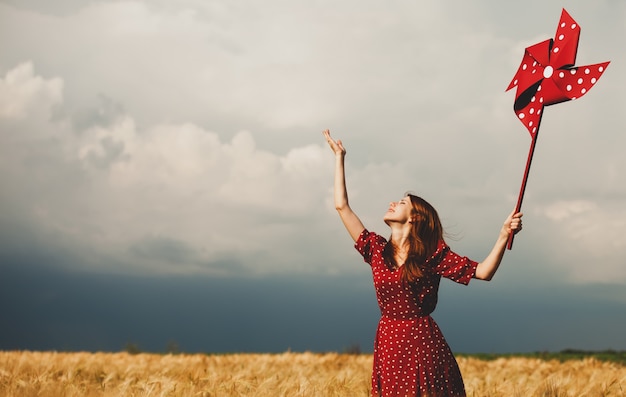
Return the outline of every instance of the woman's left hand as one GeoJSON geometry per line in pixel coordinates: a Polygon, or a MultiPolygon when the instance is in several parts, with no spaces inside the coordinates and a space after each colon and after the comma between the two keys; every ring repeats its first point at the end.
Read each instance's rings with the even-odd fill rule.
{"type": "Polygon", "coordinates": [[[503,231],[508,237],[511,233],[516,234],[522,230],[522,220],[523,212],[517,212],[513,211],[508,217],[505,221],[503,227],[503,231]]]}

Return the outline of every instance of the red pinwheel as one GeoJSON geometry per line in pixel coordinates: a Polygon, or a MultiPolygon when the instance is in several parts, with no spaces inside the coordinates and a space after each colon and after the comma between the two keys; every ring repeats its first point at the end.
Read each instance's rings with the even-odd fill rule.
{"type": "MultiPolygon", "coordinates": [[[[519,119],[526,127],[530,133],[532,140],[525,171],[516,208],[517,213],[521,208],[523,197],[544,107],[562,102],[579,98],[587,93],[604,72],[610,62],[600,63],[586,66],[574,67],[580,32],[580,27],[572,17],[563,9],[555,37],[526,48],[520,67],[508,87],[506,91],[517,87],[514,105],[514,110],[519,119]]],[[[508,240],[508,249],[512,249],[513,235],[508,240]]]]}

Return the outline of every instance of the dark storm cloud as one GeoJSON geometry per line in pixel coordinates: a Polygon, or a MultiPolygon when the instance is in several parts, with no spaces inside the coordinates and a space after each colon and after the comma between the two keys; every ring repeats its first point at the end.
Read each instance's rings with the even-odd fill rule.
{"type": "Polygon", "coordinates": [[[167,237],[160,236],[156,237],[147,237],[131,246],[130,249],[131,253],[140,257],[145,260],[164,260],[173,263],[188,263],[196,260],[196,254],[192,248],[187,245],[182,241],[167,237]]]}
{"type": "Polygon", "coordinates": [[[495,352],[559,351],[570,348],[587,350],[626,349],[626,340],[623,336],[626,329],[626,301],[622,286],[618,284],[600,284],[570,285],[551,282],[536,282],[528,281],[526,285],[515,284],[513,280],[495,280],[488,284],[474,281],[472,286],[452,292],[449,285],[445,285],[440,304],[435,316],[454,349],[466,352],[495,352]]]}
{"type": "Polygon", "coordinates": [[[376,320],[375,302],[367,278],[323,278],[293,279],[284,277],[251,278],[243,274],[237,278],[212,278],[201,276],[142,276],[110,275],[61,271],[51,260],[44,266],[33,264],[33,257],[21,259],[2,257],[0,289],[0,315],[3,331],[0,335],[0,349],[71,350],[122,350],[127,343],[136,344],[141,350],[164,351],[168,343],[175,341],[182,350],[192,352],[275,352],[289,350],[339,351],[356,343],[366,349],[370,346],[376,320]]]}
{"type": "MultiPolygon", "coordinates": [[[[173,343],[186,352],[281,352],[290,349],[296,351],[339,351],[357,345],[364,351],[371,351],[376,324],[379,315],[367,266],[357,276],[250,277],[243,273],[238,277],[221,278],[201,276],[138,276],[102,274],[62,270],[61,259],[30,254],[0,257],[0,322],[4,331],[0,334],[0,349],[119,351],[130,343],[145,351],[164,351],[173,343]]],[[[626,301],[620,285],[582,285],[576,286],[548,283],[513,283],[509,279],[485,283],[475,280],[466,288],[443,280],[439,306],[434,315],[454,350],[458,352],[521,352],[566,349],[626,349],[623,331],[626,327],[626,301]]]]}

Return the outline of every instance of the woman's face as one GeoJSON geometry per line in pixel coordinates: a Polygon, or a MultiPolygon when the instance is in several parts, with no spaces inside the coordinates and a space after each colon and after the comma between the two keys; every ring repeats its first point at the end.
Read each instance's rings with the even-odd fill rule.
{"type": "Polygon", "coordinates": [[[387,211],[384,216],[385,223],[389,224],[389,222],[406,223],[411,219],[412,205],[410,198],[407,196],[396,202],[391,202],[387,211]]]}

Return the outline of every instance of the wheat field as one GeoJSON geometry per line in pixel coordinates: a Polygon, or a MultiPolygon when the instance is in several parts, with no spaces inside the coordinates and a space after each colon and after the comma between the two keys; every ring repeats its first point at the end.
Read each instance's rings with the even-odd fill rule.
{"type": "MultiPolygon", "coordinates": [[[[369,396],[370,384],[371,355],[357,355],[330,353],[235,354],[221,355],[186,354],[166,355],[150,354],[30,352],[26,351],[0,352],[0,397],[45,396],[86,397],[97,396],[173,396],[225,397],[234,396],[277,397],[369,396]]],[[[604,362],[589,358],[562,362],[528,358],[503,358],[489,361],[459,356],[458,361],[464,376],[468,397],[565,397],[626,396],[626,367],[619,364],[604,362]]]]}

